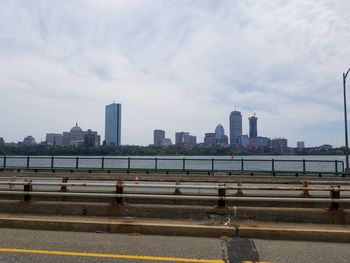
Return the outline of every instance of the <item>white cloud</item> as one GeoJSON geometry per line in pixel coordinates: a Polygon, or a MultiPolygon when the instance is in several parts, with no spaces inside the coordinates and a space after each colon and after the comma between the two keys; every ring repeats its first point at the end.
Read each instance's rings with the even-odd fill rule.
{"type": "Polygon", "coordinates": [[[228,132],[228,115],[235,105],[242,111],[246,134],[249,115],[255,112],[259,119],[258,128],[261,135],[276,137],[287,137],[293,146],[296,140],[305,140],[308,145],[327,143],[342,145],[344,139],[338,135],[342,128],[342,87],[341,74],[349,65],[349,34],[350,18],[347,13],[350,7],[349,1],[310,0],[306,1],[190,1],[161,1],[153,0],[135,1],[39,1],[9,0],[0,2],[0,90],[1,94],[0,115],[2,122],[0,133],[7,141],[17,141],[31,133],[37,140],[44,139],[45,132],[68,130],[78,120],[84,129],[90,128],[98,130],[103,136],[104,126],[104,105],[114,100],[123,103],[123,143],[145,145],[152,142],[152,130],[158,128],[165,129],[172,139],[175,131],[191,131],[201,141],[205,132],[211,132],[218,123],[222,123],[228,132]],[[310,131],[327,124],[327,132],[318,132],[320,136],[312,136],[310,131]]]}

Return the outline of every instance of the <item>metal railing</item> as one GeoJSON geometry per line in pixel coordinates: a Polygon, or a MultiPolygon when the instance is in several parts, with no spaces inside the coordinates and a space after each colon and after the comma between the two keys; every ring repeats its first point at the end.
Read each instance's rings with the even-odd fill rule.
{"type": "Polygon", "coordinates": [[[198,172],[213,173],[217,172],[234,173],[269,173],[274,175],[279,173],[310,174],[325,174],[344,175],[344,162],[337,160],[293,160],[271,159],[267,160],[263,159],[227,159],[205,158],[164,158],[114,157],[92,157],[74,156],[70,157],[64,156],[0,156],[0,170],[10,169],[25,170],[69,170],[72,172],[78,170],[101,171],[124,171],[128,172],[133,171],[158,172],[182,172],[187,173],[198,172]]]}
{"type": "Polygon", "coordinates": [[[23,195],[25,201],[30,201],[33,196],[56,197],[68,197],[113,198],[115,203],[119,205],[123,205],[125,199],[145,199],[168,200],[186,200],[209,201],[217,201],[217,207],[226,207],[228,202],[265,202],[308,203],[327,203],[330,210],[339,210],[339,204],[350,204],[350,195],[340,197],[341,192],[350,193],[350,186],[332,185],[314,185],[310,186],[308,181],[302,181],[300,185],[289,186],[243,185],[239,180],[235,183],[223,184],[212,184],[208,185],[198,184],[189,184],[181,185],[178,181],[173,184],[169,184],[150,183],[117,181],[103,182],[70,182],[64,177],[61,182],[43,181],[38,181],[34,182],[30,180],[18,181],[14,180],[0,181],[0,195],[23,195]],[[242,191],[255,191],[255,190],[272,192],[281,191],[296,191],[302,193],[295,196],[286,197],[285,195],[273,196],[250,196],[242,191]],[[321,196],[317,197],[309,195],[311,191],[324,192],[329,193],[328,198],[321,196]],[[182,193],[181,190],[209,190],[205,193],[198,194],[192,193],[182,193]],[[35,189],[39,187],[54,187],[60,188],[55,190],[41,189],[35,189]],[[145,192],[133,192],[129,189],[141,189],[145,192]],[[165,195],[164,190],[170,190],[175,191],[165,195]],[[68,187],[79,187],[79,191],[72,189],[68,189],[68,187]],[[22,190],[12,188],[14,187],[23,187],[22,190]],[[151,189],[163,190],[161,192],[157,192],[151,189]],[[9,190],[3,187],[9,186],[9,190]],[[109,187],[109,189],[103,189],[103,187],[109,187]],[[87,188],[93,188],[93,191],[87,188]]]}

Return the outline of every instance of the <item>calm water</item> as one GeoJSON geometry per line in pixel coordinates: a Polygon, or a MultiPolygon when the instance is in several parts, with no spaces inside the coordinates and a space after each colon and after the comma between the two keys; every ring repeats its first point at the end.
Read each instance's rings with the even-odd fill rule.
{"type": "MultiPolygon", "coordinates": [[[[339,173],[343,169],[341,161],[345,160],[345,156],[238,156],[233,159],[229,156],[136,156],[131,156],[129,162],[128,157],[117,157],[105,156],[103,162],[101,157],[97,157],[79,156],[78,163],[78,168],[97,168],[124,169],[130,168],[147,169],[174,169],[181,170],[184,168],[190,170],[210,170],[214,167],[215,170],[229,171],[240,171],[242,168],[242,158],[243,160],[243,169],[247,171],[252,170],[256,170],[271,171],[273,165],[271,160],[274,159],[274,169],[277,171],[303,171],[303,159],[305,159],[305,171],[323,171],[334,172],[337,166],[339,173]],[[335,160],[340,161],[336,165],[335,160]],[[155,158],[158,158],[156,162],[155,158]]],[[[53,166],[56,168],[75,168],[77,164],[76,156],[54,156],[53,166]]],[[[33,168],[40,167],[51,168],[51,156],[36,156],[29,159],[29,167],[33,168]]],[[[6,167],[27,167],[27,158],[24,156],[8,156],[6,160],[6,167]]],[[[0,157],[0,167],[4,166],[4,157],[0,157]]]]}

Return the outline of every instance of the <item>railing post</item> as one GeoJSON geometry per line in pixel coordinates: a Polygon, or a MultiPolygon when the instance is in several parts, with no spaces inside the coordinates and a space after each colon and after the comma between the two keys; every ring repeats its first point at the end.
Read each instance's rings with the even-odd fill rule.
{"type": "Polygon", "coordinates": [[[30,166],[30,156],[27,156],[27,160],[26,167],[28,170],[30,166]]]}
{"type": "Polygon", "coordinates": [[[183,170],[184,172],[186,168],[185,163],[185,158],[183,158],[183,170]]]}
{"type": "Polygon", "coordinates": [[[272,168],[272,172],[273,176],[277,175],[275,173],[275,161],[273,158],[271,164],[272,168]]]}
{"type": "Polygon", "coordinates": [[[158,158],[156,156],[155,161],[155,171],[157,171],[158,162],[158,158]]]}
{"type": "Polygon", "coordinates": [[[302,195],[300,196],[304,197],[308,197],[310,196],[308,186],[308,181],[304,180],[306,181],[302,181],[302,188],[303,186],[302,195]]]}
{"type": "Polygon", "coordinates": [[[129,156],[128,159],[128,168],[126,169],[130,170],[130,168],[131,160],[129,156]]]}
{"type": "Polygon", "coordinates": [[[335,160],[335,172],[337,176],[338,174],[338,162],[339,161],[335,160]]]}
{"type": "Polygon", "coordinates": [[[3,162],[3,168],[6,168],[6,163],[7,157],[5,154],[3,162]]]}
{"type": "Polygon", "coordinates": [[[303,172],[305,175],[306,171],[306,163],[305,159],[302,160],[303,164],[303,172]]]}
{"type": "Polygon", "coordinates": [[[54,156],[51,156],[51,163],[50,166],[52,170],[54,167],[54,156]]]}
{"type": "Polygon", "coordinates": [[[225,208],[226,206],[226,200],[224,199],[226,195],[226,184],[219,184],[218,193],[218,198],[219,196],[218,203],[218,208],[225,208]]]}
{"type": "MultiPolygon", "coordinates": [[[[180,195],[181,193],[180,189],[179,188],[175,188],[175,190],[174,194],[176,195],[180,195]]],[[[176,186],[179,186],[180,184],[180,180],[176,180],[176,186]]]]}
{"type": "MultiPolygon", "coordinates": [[[[67,185],[62,185],[61,188],[61,192],[66,192],[67,190],[67,185]]],[[[63,177],[62,179],[62,183],[67,183],[68,181],[68,177],[63,177]]]]}
{"type": "MultiPolygon", "coordinates": [[[[26,179],[25,181],[24,188],[24,192],[31,192],[32,190],[32,184],[31,182],[33,181],[29,180],[27,181],[26,179]]],[[[31,199],[31,195],[28,194],[24,194],[24,201],[30,201],[31,199]]]]}
{"type": "Polygon", "coordinates": [[[214,165],[214,158],[211,159],[211,163],[212,169],[211,169],[213,173],[215,168],[214,165]]]}
{"type": "MultiPolygon", "coordinates": [[[[237,190],[236,196],[243,196],[243,192],[241,188],[240,190],[239,188],[237,190]]],[[[237,187],[239,187],[243,186],[242,185],[242,183],[239,179],[237,182],[237,187]]]]}
{"type": "Polygon", "coordinates": [[[241,171],[243,174],[244,170],[244,159],[241,159],[241,171]]]}
{"type": "Polygon", "coordinates": [[[77,155],[76,160],[76,169],[80,168],[79,167],[79,157],[77,155]]]}
{"type": "Polygon", "coordinates": [[[329,210],[334,211],[338,211],[339,209],[339,203],[334,202],[333,199],[339,199],[340,197],[340,186],[334,186],[332,185],[330,189],[330,193],[329,198],[330,196],[331,201],[329,205],[329,210]]]}
{"type": "MultiPolygon", "coordinates": [[[[119,194],[123,194],[124,186],[124,184],[122,180],[118,180],[116,186],[116,193],[119,194]]],[[[123,197],[121,196],[117,197],[116,198],[116,204],[118,205],[122,205],[124,204],[123,199],[123,197]]]]}
{"type": "Polygon", "coordinates": [[[101,160],[101,169],[104,169],[105,164],[104,161],[104,157],[102,157],[101,160]]]}

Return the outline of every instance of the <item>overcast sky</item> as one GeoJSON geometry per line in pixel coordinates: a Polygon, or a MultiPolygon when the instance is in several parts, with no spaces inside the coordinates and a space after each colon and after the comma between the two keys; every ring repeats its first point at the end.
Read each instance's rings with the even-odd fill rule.
{"type": "Polygon", "coordinates": [[[0,0],[0,136],[7,141],[22,141],[25,136],[32,135],[38,141],[45,140],[45,133],[68,131],[77,121],[84,130],[89,128],[96,130],[104,137],[104,106],[114,101],[122,104],[122,144],[148,145],[153,142],[153,129],[163,129],[173,142],[175,131],[187,131],[196,136],[198,142],[203,141],[204,133],[213,132],[217,124],[222,123],[227,134],[229,130],[229,114],[236,106],[243,114],[243,133],[248,134],[248,117],[255,113],[258,118],[258,136],[287,137],[289,146],[295,146],[297,140],[305,141],[307,147],[328,143],[336,146],[344,145],[344,121],[342,87],[342,74],[350,65],[350,0],[247,0],[243,1],[227,0],[93,0],[47,0],[43,1],[27,0],[0,0]]]}

